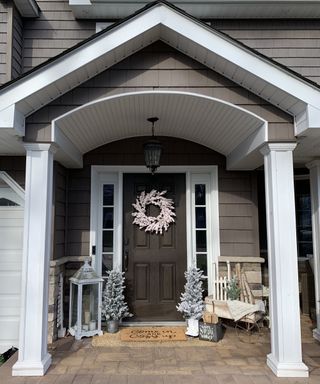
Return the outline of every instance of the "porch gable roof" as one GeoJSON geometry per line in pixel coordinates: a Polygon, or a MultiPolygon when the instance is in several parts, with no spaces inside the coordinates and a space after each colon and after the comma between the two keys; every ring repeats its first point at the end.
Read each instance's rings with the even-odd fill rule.
{"type": "MultiPolygon", "coordinates": [[[[7,145],[11,129],[14,135],[24,136],[25,117],[31,114],[58,97],[131,55],[154,42],[160,40],[226,77],[295,117],[296,135],[302,134],[306,129],[320,127],[320,87],[296,74],[292,71],[247,47],[221,32],[212,28],[169,3],[161,0],[150,4],[126,19],[104,30],[42,65],[35,68],[16,80],[8,83],[0,88],[0,127],[5,129],[7,145]]],[[[11,146],[6,145],[9,153],[17,149],[13,142],[11,146]]]]}

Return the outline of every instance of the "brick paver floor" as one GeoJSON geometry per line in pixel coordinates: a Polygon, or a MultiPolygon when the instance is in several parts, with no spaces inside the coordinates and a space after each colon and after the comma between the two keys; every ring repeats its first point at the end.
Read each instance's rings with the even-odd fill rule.
{"type": "Polygon", "coordinates": [[[313,339],[311,333],[312,324],[307,317],[302,317],[303,359],[310,369],[310,375],[309,379],[285,378],[277,378],[266,365],[266,354],[270,352],[269,333],[266,328],[258,335],[249,336],[245,334],[238,334],[233,328],[228,328],[223,339],[217,343],[206,343],[195,340],[184,342],[176,342],[169,346],[163,346],[159,343],[130,344],[101,347],[92,347],[90,338],[77,342],[70,337],[60,340],[51,346],[51,351],[53,358],[53,363],[44,377],[11,377],[11,368],[17,357],[14,356],[0,368],[0,384],[183,384],[274,384],[301,383],[320,384],[320,343],[313,339]]]}

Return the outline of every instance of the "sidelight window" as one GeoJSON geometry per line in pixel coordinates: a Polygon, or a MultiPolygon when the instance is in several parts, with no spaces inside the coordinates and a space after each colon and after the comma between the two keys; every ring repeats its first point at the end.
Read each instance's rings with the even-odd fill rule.
{"type": "Polygon", "coordinates": [[[208,214],[209,210],[208,208],[209,204],[210,194],[209,195],[210,187],[207,175],[193,175],[192,190],[192,218],[193,246],[194,264],[203,271],[204,277],[204,284],[205,294],[207,294],[208,288],[208,268],[209,264],[208,257],[208,236],[209,234],[208,229],[210,218],[208,214]],[[201,180],[202,182],[197,182],[201,180]]]}
{"type": "Polygon", "coordinates": [[[102,242],[101,246],[102,252],[102,275],[105,275],[107,270],[111,270],[113,267],[114,241],[114,184],[102,184],[103,191],[102,220],[102,236],[101,240],[102,242]]]}

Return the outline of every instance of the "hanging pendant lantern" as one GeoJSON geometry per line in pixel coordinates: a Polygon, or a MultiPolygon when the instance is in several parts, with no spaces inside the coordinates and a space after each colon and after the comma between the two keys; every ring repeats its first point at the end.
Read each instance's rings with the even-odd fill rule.
{"type": "Polygon", "coordinates": [[[155,139],[154,132],[154,123],[159,120],[157,117],[152,117],[147,119],[148,121],[152,123],[152,137],[149,141],[144,144],[144,154],[146,167],[150,169],[150,170],[153,175],[160,166],[160,161],[162,150],[162,145],[159,140],[155,139]]]}

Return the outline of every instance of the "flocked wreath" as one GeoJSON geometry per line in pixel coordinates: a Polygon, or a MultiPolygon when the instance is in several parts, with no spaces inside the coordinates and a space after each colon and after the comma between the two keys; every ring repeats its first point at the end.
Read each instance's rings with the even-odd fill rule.
{"type": "Polygon", "coordinates": [[[174,208],[172,199],[165,198],[163,195],[165,195],[167,191],[159,192],[153,189],[149,194],[144,191],[137,198],[135,204],[132,204],[136,211],[132,213],[133,218],[134,216],[133,224],[138,224],[140,229],[145,228],[145,232],[153,232],[162,234],[165,229],[166,232],[169,227],[170,223],[175,222],[174,217],[176,213],[173,212],[174,208]],[[159,207],[160,211],[159,215],[155,217],[153,216],[147,216],[146,213],[147,206],[151,204],[159,207]]]}

